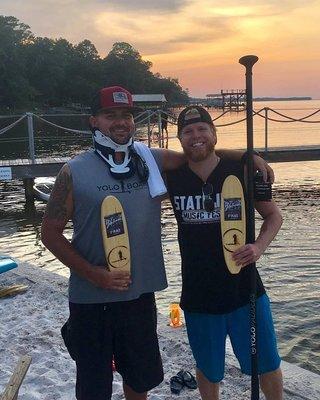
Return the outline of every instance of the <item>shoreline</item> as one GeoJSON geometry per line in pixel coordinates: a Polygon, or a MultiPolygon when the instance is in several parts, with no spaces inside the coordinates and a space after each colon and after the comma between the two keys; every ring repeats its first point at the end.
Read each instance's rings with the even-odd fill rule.
{"type": "MultiPolygon", "coordinates": [[[[37,267],[22,261],[17,268],[0,275],[0,285],[23,284],[30,286],[26,292],[13,296],[0,299],[0,307],[2,311],[0,337],[0,362],[1,366],[0,377],[0,393],[3,391],[20,356],[28,354],[32,357],[32,363],[22,385],[19,393],[22,400],[67,400],[74,399],[75,367],[64,346],[60,333],[60,329],[68,316],[67,278],[37,267]]],[[[152,400],[168,400],[174,397],[185,399],[200,399],[199,392],[185,389],[177,397],[171,394],[169,386],[170,377],[174,375],[181,369],[187,369],[194,375],[194,363],[188,343],[185,327],[174,329],[168,326],[168,318],[162,314],[158,314],[158,333],[165,374],[165,379],[158,387],[150,391],[148,398],[152,400]]],[[[313,400],[320,398],[320,376],[295,365],[282,361],[282,368],[284,376],[285,394],[283,399],[288,400],[308,399],[313,400]]],[[[230,343],[227,343],[225,380],[221,384],[221,399],[243,400],[250,398],[250,378],[241,374],[236,360],[232,353],[230,343]]],[[[121,378],[119,374],[114,373],[114,390],[113,399],[119,400],[123,399],[121,378]]]]}

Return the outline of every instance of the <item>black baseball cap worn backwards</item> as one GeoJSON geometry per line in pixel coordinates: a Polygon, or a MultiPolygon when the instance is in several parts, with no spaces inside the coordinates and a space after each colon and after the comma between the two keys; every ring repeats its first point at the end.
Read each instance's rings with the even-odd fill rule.
{"type": "Polygon", "coordinates": [[[178,135],[180,135],[183,128],[188,125],[199,122],[203,122],[207,123],[212,126],[214,126],[212,119],[210,115],[207,110],[202,107],[198,106],[189,106],[182,110],[178,117],[178,135]]]}

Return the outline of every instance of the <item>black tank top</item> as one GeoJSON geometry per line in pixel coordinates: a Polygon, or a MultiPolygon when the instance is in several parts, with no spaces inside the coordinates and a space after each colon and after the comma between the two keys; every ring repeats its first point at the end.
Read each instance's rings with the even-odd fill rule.
{"type": "MultiPolygon", "coordinates": [[[[202,196],[202,189],[204,182],[186,164],[178,169],[167,173],[167,184],[171,201],[178,224],[178,237],[182,263],[182,281],[181,308],[190,312],[221,314],[228,313],[249,303],[249,297],[250,267],[242,268],[239,274],[234,275],[229,272],[224,260],[222,245],[220,225],[220,196],[224,179],[231,174],[236,175],[243,184],[243,169],[240,162],[221,160],[206,181],[213,185],[213,192],[211,196],[214,200],[214,209],[211,213],[204,210],[202,196]]],[[[259,275],[257,272],[257,298],[266,292],[259,275]]]]}

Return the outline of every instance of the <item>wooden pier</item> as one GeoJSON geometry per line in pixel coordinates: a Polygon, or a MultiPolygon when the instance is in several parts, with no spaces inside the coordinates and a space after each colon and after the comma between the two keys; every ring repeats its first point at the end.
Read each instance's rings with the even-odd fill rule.
{"type": "Polygon", "coordinates": [[[33,160],[29,159],[0,160],[0,181],[3,180],[7,181],[17,179],[22,180],[24,184],[26,201],[29,203],[34,201],[34,194],[33,190],[34,178],[41,177],[56,176],[61,168],[71,157],[62,157],[58,158],[38,158],[33,160]]]}
{"type": "MultiPolygon", "coordinates": [[[[3,178],[5,168],[10,175],[9,168],[11,171],[11,177],[8,179],[24,179],[49,176],[56,176],[61,168],[71,157],[56,157],[52,158],[48,157],[49,158],[37,158],[34,162],[30,159],[0,160],[0,180],[9,180],[3,178]]],[[[257,149],[265,160],[269,162],[288,162],[303,161],[320,160],[320,146],[303,146],[305,147],[275,148],[270,148],[267,152],[263,149],[257,149]]]]}
{"type": "MultiPolygon", "coordinates": [[[[85,131],[75,130],[57,125],[31,113],[26,113],[26,116],[21,116],[18,120],[4,128],[0,132],[2,134],[11,129],[26,117],[28,124],[28,132],[29,144],[28,148],[29,158],[0,160],[0,181],[21,180],[24,182],[25,192],[27,202],[33,202],[34,198],[33,187],[34,179],[38,177],[45,177],[56,176],[61,168],[71,157],[36,157],[36,153],[34,135],[33,118],[39,118],[44,122],[57,128],[77,134],[89,133],[85,131]]],[[[320,160],[320,145],[282,148],[273,148],[268,146],[268,120],[279,122],[307,122],[320,123],[320,121],[310,121],[308,118],[319,112],[320,114],[320,109],[302,118],[296,119],[284,115],[268,108],[265,108],[256,113],[261,117],[265,118],[265,143],[264,148],[258,149],[265,160],[269,162],[290,162],[301,161],[320,160]],[[277,120],[274,118],[270,118],[269,113],[272,111],[277,113],[284,120],[277,120]]],[[[224,99],[228,96],[234,96],[236,102],[239,106],[245,96],[244,90],[234,90],[225,92],[221,91],[220,98],[224,99]]],[[[148,111],[145,117],[148,127],[148,145],[151,146],[150,115],[148,111]]],[[[163,136],[159,135],[159,139],[158,143],[159,147],[164,147],[164,143],[163,136]]],[[[161,116],[158,112],[158,124],[159,132],[161,132],[161,116]]],[[[231,97],[228,101],[230,107],[233,103],[231,97]]],[[[231,123],[236,124],[244,120],[242,119],[231,123]]],[[[223,112],[215,121],[224,114],[223,112]]],[[[226,126],[231,124],[222,125],[220,126],[226,126]]]]}
{"type": "MultiPolygon", "coordinates": [[[[71,157],[56,157],[54,158],[37,158],[34,163],[29,159],[4,160],[0,160],[0,180],[6,180],[19,179],[24,180],[29,178],[33,179],[37,177],[56,176],[61,168],[71,157]]],[[[262,149],[257,149],[265,160],[269,162],[288,162],[305,161],[320,160],[320,146],[306,146],[304,147],[276,148],[271,148],[266,152],[262,149]]]]}
{"type": "Polygon", "coordinates": [[[20,179],[24,180],[24,179],[49,176],[56,176],[63,164],[70,160],[70,157],[56,157],[52,158],[37,158],[34,162],[30,159],[22,159],[4,160],[0,160],[0,179],[1,181],[4,177],[8,178],[3,180],[20,179]]]}
{"type": "MultiPolygon", "coordinates": [[[[39,177],[56,176],[61,168],[71,157],[55,157],[53,158],[38,158],[33,161],[30,159],[0,160],[0,180],[15,180],[13,179],[23,180],[25,189],[26,201],[33,201],[34,196],[33,189],[34,178],[39,177]]],[[[277,148],[270,148],[267,152],[262,149],[257,149],[265,160],[271,163],[276,162],[292,162],[303,161],[320,160],[320,146],[307,146],[305,147],[277,148]]]]}
{"type": "Polygon", "coordinates": [[[241,89],[233,89],[229,90],[221,90],[220,93],[212,94],[206,94],[207,100],[207,105],[219,108],[225,110],[227,109],[231,111],[243,111],[246,107],[246,91],[241,89]]]}
{"type": "Polygon", "coordinates": [[[307,161],[311,161],[320,160],[320,146],[305,146],[303,147],[277,148],[269,148],[267,152],[263,149],[258,149],[262,157],[267,161],[271,163],[276,162],[290,162],[307,161]]]}

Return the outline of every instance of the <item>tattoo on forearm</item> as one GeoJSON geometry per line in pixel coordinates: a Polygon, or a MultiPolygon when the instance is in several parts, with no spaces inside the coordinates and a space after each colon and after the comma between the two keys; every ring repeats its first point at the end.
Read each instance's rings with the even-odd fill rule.
{"type": "Polygon", "coordinates": [[[67,211],[66,200],[70,192],[72,184],[72,178],[67,169],[63,168],[58,175],[53,189],[49,199],[45,213],[45,217],[50,219],[63,220],[67,220],[67,211]]]}

